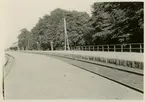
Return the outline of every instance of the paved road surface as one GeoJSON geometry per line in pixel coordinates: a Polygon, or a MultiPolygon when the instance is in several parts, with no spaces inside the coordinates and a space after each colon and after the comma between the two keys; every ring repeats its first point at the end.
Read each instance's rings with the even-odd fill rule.
{"type": "Polygon", "coordinates": [[[74,66],[68,64],[60,60],[54,59],[53,58],[42,55],[22,53],[18,52],[10,52],[8,53],[12,55],[15,57],[15,61],[13,63],[11,70],[5,79],[5,99],[142,99],[143,95],[143,94],[140,93],[123,86],[111,81],[101,77],[94,74],[78,68],[74,66]]]}

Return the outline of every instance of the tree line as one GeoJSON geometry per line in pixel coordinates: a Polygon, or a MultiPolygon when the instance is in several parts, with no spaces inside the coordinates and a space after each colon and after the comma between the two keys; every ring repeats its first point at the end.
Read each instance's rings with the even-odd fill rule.
{"type": "Polygon", "coordinates": [[[40,18],[36,25],[29,31],[25,28],[21,29],[21,32],[18,37],[18,45],[20,49],[24,49],[37,50],[37,49],[46,50],[50,49],[50,42],[53,42],[54,49],[64,48],[64,24],[63,19],[65,16],[67,28],[67,32],[70,46],[76,46],[91,45],[108,44],[112,44],[133,43],[143,43],[143,19],[144,15],[143,2],[109,2],[99,3],[97,2],[92,5],[92,12],[91,16],[85,12],[71,11],[69,11],[58,8],[54,10],[50,13],[50,15],[47,14],[40,18]]]}

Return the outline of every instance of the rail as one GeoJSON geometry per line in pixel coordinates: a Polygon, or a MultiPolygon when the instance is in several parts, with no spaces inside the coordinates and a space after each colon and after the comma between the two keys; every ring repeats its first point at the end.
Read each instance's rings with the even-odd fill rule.
{"type": "Polygon", "coordinates": [[[144,51],[144,44],[142,43],[133,43],[129,44],[116,44],[102,45],[95,45],[81,46],[71,46],[70,49],[72,50],[87,51],[106,51],[110,52],[108,51],[121,52],[136,52],[143,53],[144,51]]]}

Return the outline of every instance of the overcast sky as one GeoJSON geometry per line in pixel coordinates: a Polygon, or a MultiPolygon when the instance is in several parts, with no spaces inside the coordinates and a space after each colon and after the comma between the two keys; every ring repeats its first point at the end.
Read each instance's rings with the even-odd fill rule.
{"type": "Polygon", "coordinates": [[[60,8],[68,10],[73,10],[82,11],[86,12],[90,14],[91,12],[91,5],[98,0],[2,0],[0,4],[1,12],[1,14],[0,14],[2,18],[1,21],[1,26],[2,30],[1,34],[4,35],[5,35],[5,40],[4,47],[6,48],[12,45],[12,43],[16,41],[17,39],[18,34],[20,33],[20,29],[25,28],[27,28],[28,30],[32,30],[30,29],[35,26],[35,25],[38,21],[39,17],[41,17],[45,15],[46,14],[48,14],[53,10],[57,8],[60,8]]]}

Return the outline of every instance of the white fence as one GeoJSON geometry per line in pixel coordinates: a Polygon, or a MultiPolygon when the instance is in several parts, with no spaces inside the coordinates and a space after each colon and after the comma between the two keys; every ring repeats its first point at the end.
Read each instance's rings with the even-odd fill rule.
{"type": "Polygon", "coordinates": [[[70,47],[72,51],[73,50],[77,50],[88,51],[107,51],[122,52],[138,52],[143,53],[144,51],[144,44],[142,43],[132,43],[128,44],[116,44],[102,45],[95,45],[81,46],[74,46],[70,47]]]}

